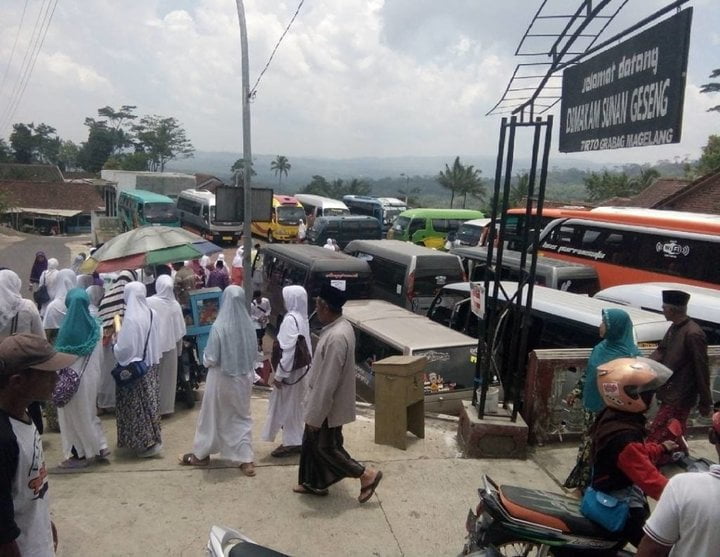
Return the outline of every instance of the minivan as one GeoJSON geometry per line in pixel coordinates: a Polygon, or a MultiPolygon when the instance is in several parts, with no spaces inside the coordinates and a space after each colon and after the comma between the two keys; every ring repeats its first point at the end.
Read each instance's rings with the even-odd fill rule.
{"type": "Polygon", "coordinates": [[[372,296],[406,308],[416,313],[424,315],[436,294],[444,285],[466,279],[458,256],[397,240],[354,240],[345,247],[345,252],[368,263],[373,274],[372,296]]]}
{"type": "Polygon", "coordinates": [[[395,355],[408,355],[425,356],[428,360],[424,371],[425,411],[459,414],[463,400],[471,400],[477,350],[477,340],[436,323],[425,317],[384,301],[372,299],[360,301],[348,301],[343,308],[343,315],[353,327],[355,334],[355,362],[357,393],[359,400],[374,403],[374,362],[395,355]],[[436,385],[431,387],[431,373],[436,385]]]}
{"type": "Polygon", "coordinates": [[[327,283],[346,292],[348,299],[362,299],[369,298],[372,279],[372,273],[367,262],[342,253],[316,246],[304,245],[273,244],[264,246],[261,250],[262,258],[264,286],[264,295],[268,297],[271,304],[271,323],[278,327],[286,310],[283,304],[282,289],[286,286],[296,284],[304,287],[308,295],[308,315],[314,310],[315,297],[319,294],[322,284],[327,283]]]}
{"type": "MultiPolygon", "coordinates": [[[[592,295],[600,289],[598,274],[594,267],[575,262],[570,262],[539,255],[537,259],[535,280],[534,284],[560,290],[582,294],[592,295]]],[[[488,249],[484,247],[458,247],[450,250],[452,254],[458,255],[461,259],[469,280],[474,281],[484,281],[488,249]]],[[[522,253],[505,249],[503,253],[502,266],[499,279],[517,282],[521,275],[527,273],[521,273],[521,261],[522,253]]],[[[530,254],[526,254],[526,270],[530,267],[530,254]]],[[[490,280],[494,278],[495,265],[491,273],[490,280]]],[[[494,255],[498,254],[496,249],[494,255]]]]}
{"type": "Polygon", "coordinates": [[[311,225],[315,218],[325,216],[336,216],[351,215],[348,207],[341,201],[330,198],[312,194],[305,194],[299,193],[294,196],[302,205],[311,225]]]}
{"type": "Polygon", "coordinates": [[[662,314],[662,290],[680,290],[690,294],[687,310],[687,314],[702,328],[706,335],[708,343],[713,345],[720,344],[720,291],[713,289],[672,282],[648,282],[614,286],[600,291],[595,294],[595,298],[662,314]]]}
{"type": "Polygon", "coordinates": [[[482,211],[463,209],[411,209],[398,215],[388,233],[386,238],[391,239],[406,241],[432,248],[443,248],[448,233],[457,233],[462,223],[472,219],[484,218],[482,211]]]}
{"type": "Polygon", "coordinates": [[[453,247],[468,246],[482,246],[486,240],[491,219],[487,218],[481,219],[473,219],[462,223],[456,234],[453,247]]]}
{"type": "Polygon", "coordinates": [[[307,243],[323,246],[329,237],[337,242],[341,249],[345,247],[349,242],[355,239],[373,239],[380,240],[382,237],[382,230],[380,222],[376,219],[370,216],[342,216],[338,217],[320,217],[316,218],[312,226],[307,232],[307,243]]]}

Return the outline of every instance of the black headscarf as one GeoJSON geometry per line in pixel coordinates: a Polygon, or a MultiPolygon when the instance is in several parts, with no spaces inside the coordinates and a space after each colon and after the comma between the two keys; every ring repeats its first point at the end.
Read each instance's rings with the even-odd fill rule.
{"type": "Polygon", "coordinates": [[[41,274],[47,269],[48,265],[47,257],[43,251],[37,251],[36,254],[35,260],[32,267],[30,275],[30,282],[39,282],[41,274]]]}

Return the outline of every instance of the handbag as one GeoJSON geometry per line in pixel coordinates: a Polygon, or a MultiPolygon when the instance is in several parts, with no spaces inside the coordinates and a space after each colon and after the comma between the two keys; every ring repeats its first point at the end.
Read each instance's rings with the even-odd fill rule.
{"type": "Polygon", "coordinates": [[[151,310],[150,319],[150,324],[147,335],[143,353],[141,360],[132,362],[126,365],[117,364],[112,370],[111,374],[115,381],[118,387],[125,387],[133,383],[147,374],[149,370],[149,366],[145,362],[150,333],[152,328],[153,315],[151,310]]]}
{"type": "MultiPolygon", "coordinates": [[[[303,368],[310,365],[312,358],[304,335],[299,334],[295,346],[293,361],[292,370],[303,368]]],[[[284,371],[288,371],[283,368],[280,363],[283,351],[277,339],[273,342],[271,357],[271,362],[273,369],[280,369],[284,371]]],[[[286,384],[292,385],[300,381],[307,372],[307,370],[301,377],[294,382],[282,381],[286,384]]],[[[297,321],[295,317],[290,315],[295,321],[297,326],[297,321]]]]}
{"type": "Polygon", "coordinates": [[[625,526],[629,512],[629,506],[627,502],[588,486],[583,496],[580,511],[586,517],[600,525],[610,532],[620,532],[625,526]]]}
{"type": "Polygon", "coordinates": [[[58,371],[58,379],[52,394],[52,402],[56,407],[61,408],[68,404],[78,390],[81,378],[84,373],[89,361],[90,355],[85,360],[79,373],[69,366],[58,371]]]}
{"type": "Polygon", "coordinates": [[[42,284],[38,289],[33,292],[33,299],[40,307],[50,301],[50,297],[47,288],[46,284],[42,284]]]}

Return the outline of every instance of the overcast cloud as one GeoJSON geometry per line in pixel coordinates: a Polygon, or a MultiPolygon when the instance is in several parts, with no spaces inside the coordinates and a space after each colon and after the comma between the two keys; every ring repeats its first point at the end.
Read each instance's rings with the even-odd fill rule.
{"type": "MultiPolygon", "coordinates": [[[[328,157],[494,154],[500,120],[483,116],[499,98],[518,60],[513,51],[541,0],[307,0],[261,83],[251,108],[253,152],[258,153],[328,157]]],[[[178,117],[197,150],[241,152],[240,45],[235,1],[226,0],[60,0],[33,75],[12,122],[45,122],[56,127],[60,136],[79,142],[86,139],[85,116],[95,116],[98,107],[134,104],[140,114],[158,114],[178,117]]],[[[720,114],[704,112],[720,98],[698,93],[713,68],[720,67],[720,11],[715,0],[695,0],[682,144],[582,155],[598,161],[646,161],[686,156],[697,157],[709,134],[720,131],[720,114]]],[[[250,76],[254,82],[297,6],[296,1],[250,0],[245,2],[249,32],[250,76]]],[[[39,10],[45,0],[30,0],[13,60],[0,93],[0,115],[9,98],[39,10]]],[[[25,0],[4,0],[0,5],[0,77],[8,64],[25,0]]],[[[614,29],[628,24],[668,1],[631,0],[614,29]]],[[[580,0],[549,0],[556,5],[577,5],[580,0]]],[[[7,126],[0,135],[7,138],[10,130],[7,126]]]]}

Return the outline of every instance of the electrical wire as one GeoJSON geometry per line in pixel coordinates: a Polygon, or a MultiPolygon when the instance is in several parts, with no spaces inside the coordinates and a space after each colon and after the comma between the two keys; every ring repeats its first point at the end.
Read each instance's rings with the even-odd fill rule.
{"type": "Polygon", "coordinates": [[[2,79],[0,79],[0,93],[2,93],[10,67],[11,67],[19,36],[21,32],[23,25],[27,7],[29,0],[25,0],[19,26],[16,33],[11,52],[7,65],[3,74],[2,79]]]}
{"type": "Polygon", "coordinates": [[[258,76],[257,80],[249,93],[249,99],[253,99],[256,95],[258,86],[261,80],[273,59],[274,56],[287,33],[298,15],[301,8],[305,0],[300,0],[297,8],[289,23],[281,35],[272,52],[265,66],[258,76]]]}
{"type": "Polygon", "coordinates": [[[49,0],[41,25],[33,46],[33,53],[26,69],[24,76],[22,76],[17,96],[14,101],[9,107],[8,113],[0,129],[3,129],[10,124],[21,101],[31,77],[40,52],[43,46],[59,0],[55,0],[51,10],[50,6],[53,0],[49,0]]]}

